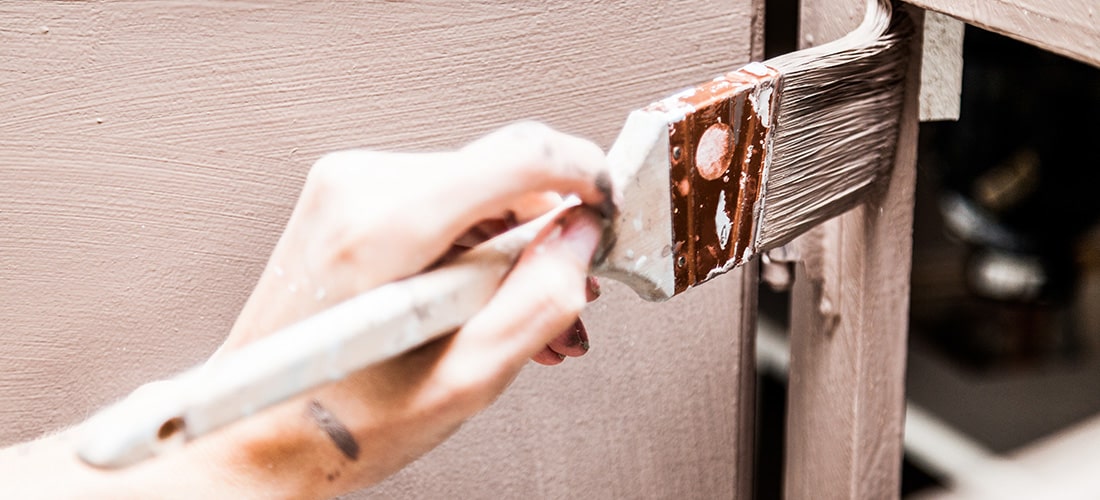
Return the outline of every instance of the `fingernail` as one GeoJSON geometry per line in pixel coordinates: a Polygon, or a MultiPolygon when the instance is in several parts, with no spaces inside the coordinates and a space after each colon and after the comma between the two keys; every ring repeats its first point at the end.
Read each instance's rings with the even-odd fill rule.
{"type": "Polygon", "coordinates": [[[599,282],[597,278],[593,276],[589,276],[587,279],[587,290],[588,294],[587,299],[590,301],[597,299],[601,294],[601,290],[599,282]]]}
{"type": "Polygon", "coordinates": [[[602,233],[602,227],[595,215],[589,209],[577,208],[570,211],[562,221],[562,233],[559,237],[566,248],[575,256],[583,262],[588,263],[590,262],[599,244],[602,233]]]}
{"type": "Polygon", "coordinates": [[[595,182],[598,191],[603,195],[604,199],[595,207],[599,214],[605,219],[609,220],[615,216],[617,209],[615,199],[615,195],[610,175],[606,172],[600,172],[597,176],[595,182]]]}
{"type": "Polygon", "coordinates": [[[586,353],[590,348],[589,339],[586,328],[581,319],[579,319],[573,324],[572,342],[581,347],[586,353]]]}

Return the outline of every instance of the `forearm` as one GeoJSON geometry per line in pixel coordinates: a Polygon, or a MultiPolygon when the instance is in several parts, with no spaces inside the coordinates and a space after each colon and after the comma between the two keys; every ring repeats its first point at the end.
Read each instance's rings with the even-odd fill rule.
{"type": "Polygon", "coordinates": [[[34,441],[16,445],[0,450],[0,498],[19,498],[143,499],[152,498],[275,498],[282,496],[298,498],[298,492],[285,489],[283,484],[272,482],[264,483],[259,475],[245,470],[251,465],[244,462],[245,455],[232,453],[237,436],[217,434],[208,440],[197,441],[176,452],[120,470],[104,470],[89,466],[76,456],[75,448],[81,428],[79,426],[64,432],[34,441]]]}

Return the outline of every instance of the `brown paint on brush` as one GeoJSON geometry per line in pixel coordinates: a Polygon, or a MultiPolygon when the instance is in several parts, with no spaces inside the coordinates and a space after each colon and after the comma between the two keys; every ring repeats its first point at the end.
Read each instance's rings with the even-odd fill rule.
{"type": "Polygon", "coordinates": [[[307,406],[307,412],[309,416],[328,436],[345,457],[353,461],[357,460],[360,452],[360,446],[348,429],[330,412],[325,408],[316,400],[311,400],[307,406]]]}
{"type": "MultiPolygon", "coordinates": [[[[671,192],[674,245],[677,249],[675,286],[677,294],[710,278],[713,272],[739,264],[752,256],[768,153],[777,108],[779,71],[758,64],[729,73],[678,97],[678,103],[694,108],[684,118],[670,125],[671,192]]],[[[668,103],[658,103],[653,106],[666,107],[668,103]]]]}

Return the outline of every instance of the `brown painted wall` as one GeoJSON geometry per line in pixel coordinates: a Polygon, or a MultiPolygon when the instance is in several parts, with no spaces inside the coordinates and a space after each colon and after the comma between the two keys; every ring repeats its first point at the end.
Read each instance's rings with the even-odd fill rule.
{"type": "MultiPolygon", "coordinates": [[[[453,147],[506,122],[531,117],[609,145],[628,111],[677,88],[714,76],[759,53],[759,0],[654,2],[438,2],[28,2],[0,5],[0,335],[0,444],[13,443],[74,422],[146,381],[171,374],[207,357],[227,331],[284,223],[307,168],[324,151],[357,146],[411,150],[453,147]]],[[[647,304],[615,285],[586,315],[594,338],[592,354],[557,368],[530,367],[506,396],[444,446],[379,488],[382,497],[455,498],[582,497],[591,498],[728,498],[743,478],[733,472],[746,428],[737,396],[746,342],[738,334],[742,302],[753,300],[733,275],[663,306],[647,304]]]]}

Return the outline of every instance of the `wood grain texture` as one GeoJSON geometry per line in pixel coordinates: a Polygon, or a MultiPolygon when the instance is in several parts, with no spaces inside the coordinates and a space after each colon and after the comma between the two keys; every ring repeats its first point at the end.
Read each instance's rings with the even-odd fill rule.
{"type": "MultiPolygon", "coordinates": [[[[507,122],[531,117],[609,145],[629,111],[675,90],[727,71],[761,53],[762,1],[595,2],[415,1],[406,2],[26,2],[0,5],[0,217],[0,340],[0,444],[12,443],[69,424],[144,382],[182,370],[208,356],[228,330],[275,242],[310,164],[325,151],[349,147],[419,150],[453,147],[507,122]]],[[[594,339],[591,356],[554,369],[531,368],[496,406],[467,425],[455,439],[373,492],[383,498],[493,498],[586,496],[592,498],[721,498],[747,491],[748,477],[737,472],[752,425],[744,389],[751,386],[751,341],[739,334],[754,275],[736,273],[666,305],[652,306],[613,284],[586,316],[594,339]]]]}
{"type": "Polygon", "coordinates": [[[960,112],[963,70],[963,42],[965,25],[962,21],[934,12],[925,12],[921,63],[920,99],[920,121],[958,120],[960,112]]]}
{"type": "Polygon", "coordinates": [[[966,22],[1096,66],[1100,66],[1100,4],[1092,0],[905,0],[914,5],[958,18],[966,22]]]}
{"type": "MultiPolygon", "coordinates": [[[[863,205],[827,223],[797,242],[805,262],[798,265],[792,294],[791,357],[788,402],[785,496],[795,499],[886,499],[899,497],[904,409],[904,368],[908,314],[910,257],[916,145],[919,64],[911,65],[895,167],[884,192],[867,200],[863,205]]],[[[838,37],[858,24],[861,13],[841,24],[836,17],[824,20],[807,17],[807,13],[859,3],[846,0],[803,0],[802,39],[824,41],[838,37]]],[[[919,42],[914,46],[914,60],[919,52],[919,42]]]]}

